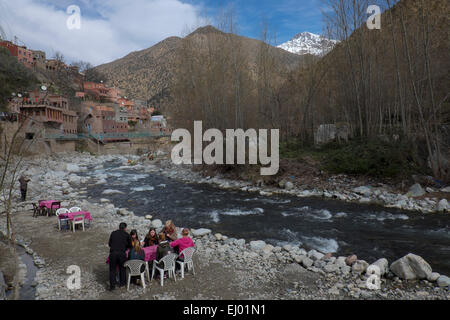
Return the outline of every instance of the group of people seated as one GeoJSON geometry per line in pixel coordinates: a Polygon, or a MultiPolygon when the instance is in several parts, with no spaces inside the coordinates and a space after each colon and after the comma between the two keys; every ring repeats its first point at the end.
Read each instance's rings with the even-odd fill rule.
{"type": "MultiPolygon", "coordinates": [[[[112,232],[109,241],[110,253],[109,257],[110,277],[110,291],[114,290],[117,282],[119,282],[119,287],[126,286],[126,270],[123,264],[128,260],[141,260],[145,261],[145,253],[143,248],[157,245],[156,256],[156,261],[160,261],[162,258],[171,253],[179,253],[178,260],[183,261],[185,257],[180,253],[187,248],[195,246],[193,240],[189,236],[189,230],[185,227],[181,232],[181,236],[179,239],[177,229],[172,220],[168,220],[158,235],[155,229],[151,228],[145,237],[143,241],[141,241],[136,230],[132,230],[128,233],[126,223],[121,223],[118,230],[112,232]],[[117,278],[118,274],[119,280],[117,278]]],[[[162,262],[158,262],[157,267],[162,268],[164,267],[162,262]]],[[[137,278],[132,277],[133,283],[137,283],[137,278]]]]}

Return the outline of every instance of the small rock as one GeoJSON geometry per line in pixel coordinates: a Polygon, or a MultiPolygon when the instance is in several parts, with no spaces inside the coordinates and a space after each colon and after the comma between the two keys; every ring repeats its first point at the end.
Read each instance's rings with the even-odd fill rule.
{"type": "Polygon", "coordinates": [[[450,211],[450,207],[448,201],[446,199],[442,199],[437,205],[437,211],[440,212],[448,212],[450,211]]]}
{"type": "Polygon", "coordinates": [[[348,256],[345,260],[345,262],[348,266],[352,266],[357,260],[357,256],[355,255],[350,255],[352,256],[348,256]]]}
{"type": "Polygon", "coordinates": [[[313,249],[314,250],[309,251],[308,253],[308,257],[314,261],[316,261],[321,259],[325,256],[322,253],[318,252],[317,251],[313,249]]]}
{"type": "Polygon", "coordinates": [[[263,249],[266,245],[266,243],[264,241],[260,240],[256,241],[251,241],[250,244],[250,248],[254,251],[259,251],[263,249]]]}
{"type": "Polygon", "coordinates": [[[440,274],[435,272],[434,272],[426,279],[431,282],[436,282],[437,280],[440,276],[440,274]]]}
{"type": "Polygon", "coordinates": [[[292,190],[294,187],[293,183],[289,181],[285,183],[284,188],[287,190],[292,190]]]}
{"type": "Polygon", "coordinates": [[[363,195],[367,197],[369,197],[372,193],[371,189],[370,188],[365,186],[361,186],[361,187],[354,188],[353,191],[354,192],[358,194],[363,195]]]}
{"type": "Polygon", "coordinates": [[[362,260],[357,260],[352,266],[352,272],[361,273],[365,272],[367,268],[369,265],[366,261],[362,260]]]}
{"type": "Polygon", "coordinates": [[[335,264],[329,264],[324,267],[324,271],[328,273],[333,273],[338,271],[339,270],[339,266],[335,264]]]}
{"type": "Polygon", "coordinates": [[[437,279],[437,285],[440,287],[446,287],[450,286],[450,278],[446,276],[442,275],[437,279]]]}
{"type": "Polygon", "coordinates": [[[421,186],[421,185],[417,183],[412,186],[411,187],[408,192],[407,195],[407,196],[412,197],[420,197],[424,195],[425,193],[425,192],[421,186]]]}
{"type": "Polygon", "coordinates": [[[302,265],[307,268],[311,267],[313,265],[314,261],[309,258],[305,256],[304,257],[301,262],[302,265]]]}
{"type": "Polygon", "coordinates": [[[219,241],[222,240],[222,234],[218,233],[214,234],[214,236],[218,242],[219,241]]]}
{"type": "Polygon", "coordinates": [[[152,219],[152,215],[146,215],[145,218],[147,220],[151,220],[152,219]]]}

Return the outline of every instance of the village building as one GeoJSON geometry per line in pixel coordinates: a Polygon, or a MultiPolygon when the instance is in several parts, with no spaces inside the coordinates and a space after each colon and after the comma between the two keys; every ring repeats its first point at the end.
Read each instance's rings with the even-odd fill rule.
{"type": "Polygon", "coordinates": [[[120,123],[116,121],[116,113],[114,104],[97,104],[94,102],[88,102],[82,104],[82,113],[84,116],[82,120],[82,124],[83,130],[94,137],[104,141],[116,141],[125,140],[127,137],[121,137],[120,133],[128,133],[128,127],[126,123],[120,123]]]}
{"type": "Polygon", "coordinates": [[[37,69],[41,70],[45,70],[46,68],[46,53],[42,51],[36,50],[34,50],[32,51],[33,55],[33,66],[37,69]]]}
{"type": "Polygon", "coordinates": [[[11,55],[17,58],[18,62],[22,64],[28,68],[33,68],[34,63],[33,58],[34,56],[32,51],[27,49],[25,46],[20,46],[15,44],[10,41],[0,41],[0,47],[3,47],[8,49],[11,55]]]}
{"type": "Polygon", "coordinates": [[[33,138],[36,133],[41,132],[45,135],[77,134],[77,122],[78,118],[77,113],[69,109],[68,100],[62,96],[50,94],[44,91],[35,91],[28,93],[28,97],[23,98],[23,99],[19,106],[20,111],[19,120],[23,125],[26,137],[30,139],[33,138]]]}

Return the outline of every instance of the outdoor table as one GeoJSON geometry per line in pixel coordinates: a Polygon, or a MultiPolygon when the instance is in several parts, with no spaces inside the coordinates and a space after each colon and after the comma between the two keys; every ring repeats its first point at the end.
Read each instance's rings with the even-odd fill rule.
{"type": "MultiPolygon", "coordinates": [[[[156,245],[154,246],[153,246],[142,248],[144,250],[145,254],[145,261],[148,262],[156,260],[156,254],[158,246],[156,245]]],[[[129,250],[127,250],[126,252],[126,256],[128,259],[128,254],[129,250]]],[[[106,263],[109,264],[109,258],[108,256],[106,263]]]]}
{"type": "Polygon", "coordinates": [[[79,212],[75,212],[63,213],[59,215],[59,219],[68,219],[72,221],[74,220],[74,216],[80,215],[84,215],[84,219],[87,220],[91,221],[93,220],[91,216],[90,212],[81,211],[79,212]]]}
{"type": "Polygon", "coordinates": [[[50,200],[43,200],[45,201],[40,201],[39,204],[40,208],[46,208],[47,210],[47,217],[49,214],[50,211],[53,214],[55,214],[55,210],[61,208],[61,203],[60,201],[50,200]]]}

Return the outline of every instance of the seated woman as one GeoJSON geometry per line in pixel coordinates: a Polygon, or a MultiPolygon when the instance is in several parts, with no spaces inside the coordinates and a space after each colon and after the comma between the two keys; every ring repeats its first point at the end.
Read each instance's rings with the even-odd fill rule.
{"type": "Polygon", "coordinates": [[[152,229],[150,229],[148,234],[147,235],[144,240],[144,247],[148,247],[160,244],[157,236],[156,231],[153,227],[152,229]]]}
{"type": "MultiPolygon", "coordinates": [[[[132,246],[128,254],[128,260],[140,260],[145,261],[145,253],[141,246],[141,242],[139,240],[136,230],[132,230],[130,233],[131,238],[132,246]]],[[[141,278],[138,276],[132,276],[130,281],[134,284],[137,284],[137,281],[141,278]]],[[[143,272],[145,271],[145,267],[143,264],[140,271],[143,272]]]]}
{"type": "MultiPolygon", "coordinates": [[[[174,248],[178,247],[178,253],[180,253],[185,249],[189,247],[194,247],[195,245],[193,241],[189,236],[189,229],[185,228],[182,231],[182,238],[176,240],[170,243],[170,247],[174,248]]],[[[178,259],[178,260],[183,261],[184,261],[184,256],[180,255],[178,259]]]]}
{"type": "MultiPolygon", "coordinates": [[[[156,260],[158,260],[158,261],[164,257],[172,252],[171,247],[168,241],[167,241],[164,233],[160,233],[159,236],[159,243],[156,254],[156,260]]],[[[160,263],[156,265],[160,268],[162,268],[165,266],[164,265],[161,261],[160,263]]]]}
{"type": "Polygon", "coordinates": [[[165,225],[162,231],[161,232],[165,234],[166,239],[170,242],[177,240],[178,236],[177,235],[177,229],[172,220],[167,220],[169,221],[166,221],[165,225]]]}
{"type": "Polygon", "coordinates": [[[141,260],[145,261],[145,253],[142,248],[141,243],[139,240],[139,238],[136,230],[132,230],[130,233],[132,246],[129,252],[128,256],[128,260],[141,260]]]}

